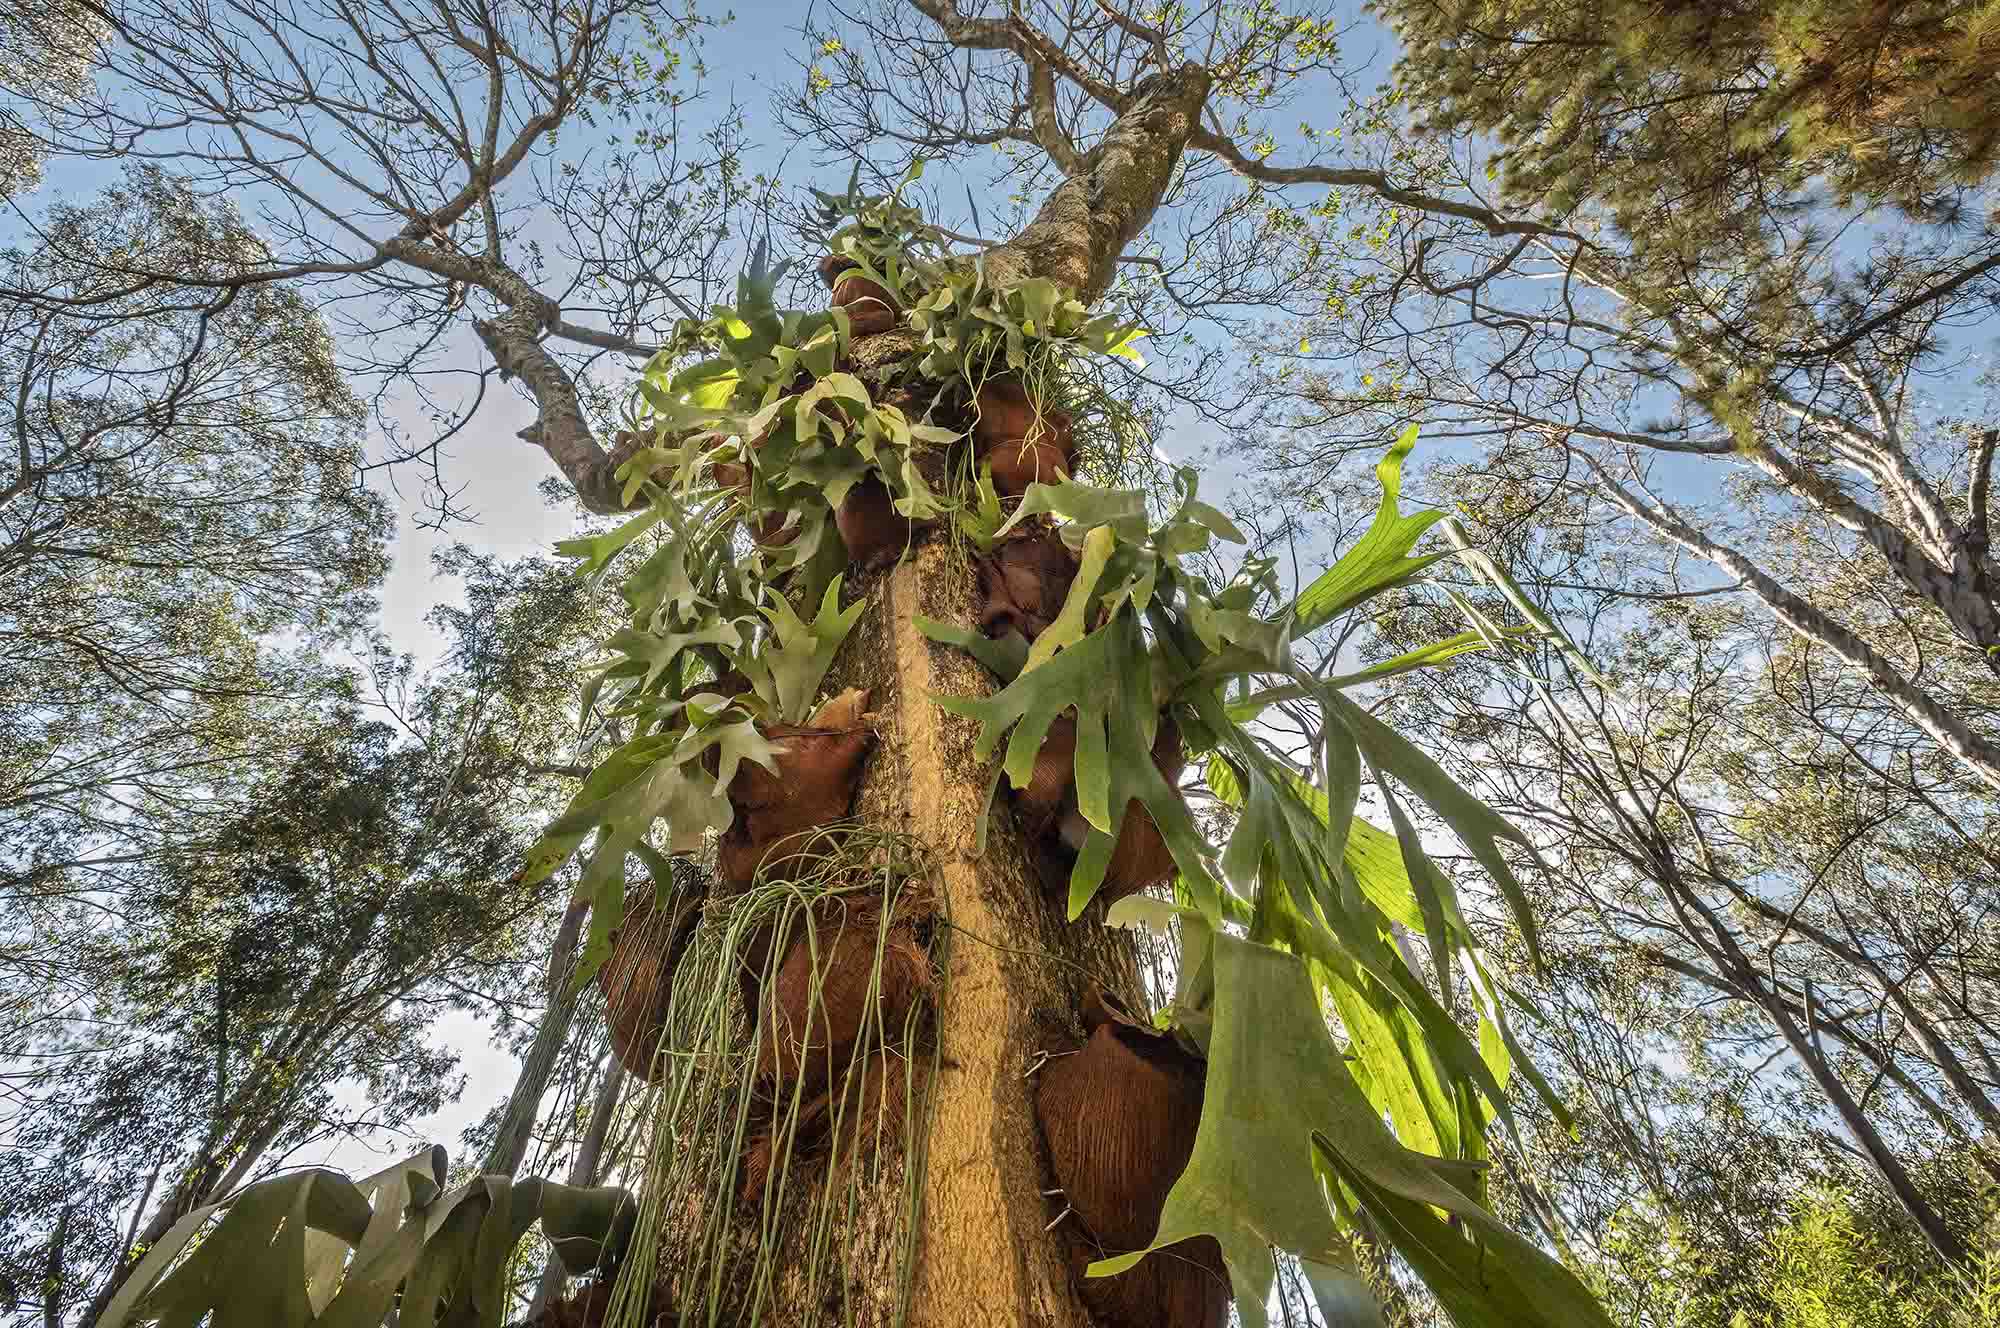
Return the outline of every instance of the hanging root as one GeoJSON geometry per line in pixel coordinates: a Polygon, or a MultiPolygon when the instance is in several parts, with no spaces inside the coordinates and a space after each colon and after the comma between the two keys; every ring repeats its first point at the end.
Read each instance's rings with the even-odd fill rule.
{"type": "MultiPolygon", "coordinates": [[[[685,1322],[847,1323],[862,1307],[845,1304],[851,1287],[881,1284],[885,1270],[902,1287],[913,1254],[915,1198],[920,1193],[927,1096],[937,1065],[934,1012],[942,987],[936,960],[944,918],[921,847],[906,837],[842,823],[810,830],[788,849],[780,880],[761,873],[742,894],[717,899],[704,910],[676,977],[658,1062],[664,1068],[652,1101],[636,1249],[659,1249],[659,1269],[685,1322]],[[894,1212],[895,1230],[853,1228],[860,1214],[894,1212]],[[863,1190],[900,1188],[900,1204],[860,1203],[863,1190]]],[[[650,1328],[641,1319],[612,1316],[606,1328],[650,1328]]]]}

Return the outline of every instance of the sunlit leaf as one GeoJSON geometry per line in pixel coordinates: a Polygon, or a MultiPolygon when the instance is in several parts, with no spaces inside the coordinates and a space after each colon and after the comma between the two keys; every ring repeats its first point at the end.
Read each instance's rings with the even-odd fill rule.
{"type": "Polygon", "coordinates": [[[1373,595],[1411,581],[1448,554],[1407,556],[1421,536],[1445,514],[1429,509],[1406,516],[1400,512],[1401,463],[1416,443],[1416,428],[1412,426],[1399,437],[1376,469],[1383,495],[1375,520],[1361,538],[1298,596],[1291,608],[1293,638],[1304,637],[1373,595]]]}

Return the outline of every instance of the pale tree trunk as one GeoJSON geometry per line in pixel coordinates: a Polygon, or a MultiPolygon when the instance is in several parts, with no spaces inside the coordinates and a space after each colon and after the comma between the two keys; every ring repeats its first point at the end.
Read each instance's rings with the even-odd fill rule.
{"type": "Polygon", "coordinates": [[[548,1003],[508,1100],[507,1106],[482,1169],[487,1174],[514,1174],[525,1158],[543,1098],[572,1025],[581,994],[572,984],[576,948],[588,904],[573,901],[566,912],[553,942],[547,984],[548,1003]]]}
{"type": "Polygon", "coordinates": [[[1847,1088],[1815,1040],[1793,1020],[1780,996],[1761,1002],[1789,1048],[1798,1057],[1863,1154],[1935,1251],[1949,1262],[1963,1263],[1967,1249],[1915,1185],[1911,1176],[1847,1088]]]}
{"type": "MultiPolygon", "coordinates": [[[[606,1055],[584,1135],[564,1181],[571,1186],[588,1187],[598,1184],[601,1158],[612,1120],[617,1111],[626,1076],[623,1067],[615,1055],[606,1055]]],[[[532,1323],[546,1305],[560,1297],[568,1277],[561,1260],[551,1253],[525,1317],[532,1323]]]]}
{"type": "MultiPolygon", "coordinates": [[[[992,681],[971,658],[925,640],[911,621],[917,615],[964,623],[973,606],[972,579],[948,548],[933,543],[870,588],[871,607],[851,640],[850,684],[869,687],[884,729],[856,810],[868,825],[910,834],[928,846],[950,916],[940,949],[944,971],[936,1029],[942,1064],[932,1087],[924,1180],[907,1322],[929,1328],[1015,1323],[1083,1328],[1089,1321],[1071,1292],[1062,1247],[1045,1229],[1063,1205],[1042,1196],[1055,1183],[1047,1177],[1028,1070],[1048,1034],[1067,1036],[1085,989],[1093,980],[1128,994],[1137,978],[1129,946],[1089,916],[1072,925],[1031,865],[1003,807],[991,820],[984,856],[975,852],[991,766],[973,757],[974,723],[936,708],[933,696],[990,693],[992,681]]],[[[851,1292],[852,1302],[889,1309],[894,1303],[892,1246],[885,1245],[874,1285],[851,1292]]],[[[868,1200],[890,1209],[862,1229],[890,1229],[903,1198],[898,1176],[868,1200]]]]}
{"type": "MultiPolygon", "coordinates": [[[[1129,938],[1101,926],[1098,908],[1075,924],[1065,920],[1061,888],[1043,883],[1004,807],[991,818],[983,854],[977,845],[995,761],[974,757],[975,723],[937,708],[935,696],[991,694],[993,679],[969,655],[929,642],[913,624],[918,615],[963,625],[974,621],[974,577],[963,552],[933,541],[884,574],[859,576],[854,588],[869,605],[844,647],[828,686],[867,688],[880,733],[855,808],[870,828],[907,834],[926,846],[949,920],[938,929],[942,976],[935,1026],[940,1066],[913,1138],[925,1161],[914,1232],[914,1265],[905,1294],[896,1233],[906,1204],[900,1165],[863,1192],[840,1240],[846,1267],[838,1293],[859,1325],[904,1321],[919,1328],[986,1328],[990,1325],[1087,1328],[1090,1320],[1073,1291],[1064,1246],[1048,1229],[1064,1205],[1052,1197],[1029,1071],[1038,1050],[1053,1040],[1079,1040],[1078,1003],[1092,983],[1133,995],[1138,975],[1129,938]]],[[[1190,66],[1153,76],[1128,94],[1117,121],[1018,237],[988,252],[988,270],[999,281],[1046,275],[1091,301],[1107,287],[1119,255],[1151,219],[1196,123],[1210,82],[1207,70],[1190,66]]],[[[893,331],[858,347],[855,369],[864,378],[913,347],[893,331]]],[[[798,1323],[832,1308],[791,1302],[782,1275],[764,1322],[798,1323]]],[[[777,1268],[789,1268],[809,1237],[797,1230],[779,1234],[777,1268]]],[[[686,1205],[693,1196],[667,1195],[668,1208],[686,1205]]],[[[687,1270],[661,1267],[670,1283],[687,1270]]]]}
{"type": "Polygon", "coordinates": [[[1905,1166],[1840,1077],[1811,1026],[1815,1013],[1810,989],[1803,993],[1801,1007],[1807,1026],[1802,1028],[1775,981],[1767,983],[1719,913],[1682,879],[1671,859],[1662,858],[1659,878],[1679,911],[1685,933],[1708,955],[1720,974],[1740,993],[1760,1007],[1852,1137],[1860,1155],[1865,1158],[1933,1249],[1948,1262],[1963,1262],[1966,1249],[1918,1187],[1905,1166]]]}
{"type": "Polygon", "coordinates": [[[1990,787],[2000,792],[2000,748],[1939,702],[1929,690],[1907,678],[1889,661],[1858,635],[1835,621],[1827,612],[1786,588],[1743,553],[1704,535],[1667,504],[1645,502],[1620,485],[1599,466],[1598,475],[1616,505],[1673,543],[1726,571],[1759,598],[1779,620],[1801,636],[1820,645],[1867,678],[1904,717],[1990,787]]]}

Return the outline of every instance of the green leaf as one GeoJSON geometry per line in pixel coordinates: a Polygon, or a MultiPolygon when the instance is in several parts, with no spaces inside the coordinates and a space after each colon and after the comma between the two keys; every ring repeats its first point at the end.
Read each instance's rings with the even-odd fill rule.
{"type": "Polygon", "coordinates": [[[929,639],[965,650],[1004,682],[1011,682],[1019,675],[1028,657],[1029,645],[1017,631],[998,639],[991,639],[976,631],[940,622],[918,615],[912,619],[916,628],[929,639]]]}
{"type": "Polygon", "coordinates": [[[972,502],[961,506],[955,515],[957,527],[981,553],[990,552],[997,540],[997,534],[1004,523],[1000,502],[992,481],[990,464],[981,464],[972,502]]]}
{"type": "Polygon", "coordinates": [[[1143,490],[1116,490],[1100,488],[1072,481],[1063,481],[1055,484],[1031,483],[1014,513],[997,534],[1004,535],[1031,515],[1048,514],[1089,529],[1101,525],[1110,525],[1119,539],[1129,543],[1143,543],[1148,535],[1146,500],[1143,490]]]}
{"type": "Polygon", "coordinates": [[[592,536],[558,541],[555,547],[558,553],[564,556],[584,559],[584,564],[580,571],[585,575],[594,575],[602,571],[614,557],[640,535],[664,518],[666,508],[655,507],[628,520],[613,530],[592,536]]]}
{"type": "MultiPolygon", "coordinates": [[[[1252,939],[1281,942],[1310,961],[1329,982],[1344,981],[1368,999],[1379,992],[1393,995],[1420,1034],[1409,1039],[1401,1015],[1382,1014],[1396,1051],[1377,1068],[1390,1079],[1413,1077],[1430,1125],[1418,1128],[1418,1142],[1433,1133],[1446,1145],[1464,1141],[1452,1122],[1454,1093],[1477,1090],[1506,1117],[1506,1097],[1463,1031],[1383,936],[1389,919],[1373,914],[1367,901],[1329,866],[1320,834],[1326,799],[1288,768],[1243,744],[1240,735],[1228,734],[1236,753],[1229,762],[1212,756],[1208,780],[1217,797],[1244,807],[1224,856],[1224,868],[1233,880],[1257,880],[1252,939]],[[1431,1091],[1432,1065],[1412,1059],[1427,1052],[1453,1086],[1431,1091]],[[1236,771],[1248,775],[1247,791],[1236,771]],[[1380,987],[1363,984],[1363,973],[1380,987]]],[[[1348,846],[1378,834],[1369,826],[1367,834],[1348,836],[1348,846]]],[[[1419,911],[1406,893],[1400,901],[1407,912],[1419,911]]],[[[1391,840],[1392,863],[1401,861],[1391,840]]],[[[1350,830],[1366,825],[1355,819],[1350,830]]]]}
{"type": "Polygon", "coordinates": [[[1142,894],[1134,894],[1117,901],[1105,912],[1104,926],[1115,928],[1127,928],[1137,931],[1150,931],[1161,936],[1170,935],[1171,922],[1183,912],[1171,903],[1142,894]]]}
{"type": "MultiPolygon", "coordinates": [[[[1475,630],[1461,633],[1433,642],[1351,673],[1330,677],[1325,680],[1327,687],[1345,688],[1439,665],[1461,655],[1488,650],[1491,643],[1484,633],[1475,630]]],[[[1531,629],[1515,627],[1501,629],[1506,636],[1533,636],[1531,629]]]]}
{"type": "Polygon", "coordinates": [[[411,1272],[423,1250],[424,1221],[420,1215],[403,1221],[405,1209],[424,1207],[437,1198],[447,1169],[444,1149],[433,1146],[358,1184],[357,1188],[371,1194],[374,1212],[337,1295],[316,1320],[316,1328],[376,1328],[386,1316],[397,1291],[411,1272]]]}
{"type": "Polygon", "coordinates": [[[1396,837],[1361,818],[1355,818],[1350,824],[1343,861],[1352,873],[1363,895],[1390,920],[1418,933],[1423,931],[1424,919],[1414,894],[1396,837]]]}
{"type": "Polygon", "coordinates": [[[829,507],[837,509],[855,485],[866,479],[875,467],[855,449],[850,447],[828,447],[810,456],[793,460],[785,469],[786,478],[803,481],[819,489],[829,507]]]}
{"type": "Polygon", "coordinates": [[[423,1237],[419,1254],[405,1280],[399,1311],[399,1322],[425,1325],[440,1324],[439,1312],[454,1294],[473,1258],[480,1232],[487,1215],[488,1200],[484,1188],[469,1182],[444,1195],[427,1209],[420,1230],[423,1237]]]}
{"type": "Polygon", "coordinates": [[[530,1179],[522,1188],[535,1187],[535,1206],[540,1218],[543,1233],[571,1275],[582,1275],[616,1260],[629,1242],[636,1223],[637,1204],[630,1192],[618,1187],[578,1187],[530,1179]]]}
{"type": "Polygon", "coordinates": [[[1203,860],[1203,843],[1185,804],[1152,762],[1151,747],[1158,719],[1152,688],[1152,665],[1134,613],[1128,609],[1039,667],[1025,672],[991,698],[935,697],[935,704],[981,722],[975,752],[982,761],[991,755],[1002,734],[1011,731],[1005,755],[1005,771],[1014,788],[1027,788],[1037,755],[1051,724],[1064,710],[1075,708],[1077,737],[1074,770],[1079,809],[1091,828],[1070,877],[1070,914],[1073,919],[1096,893],[1129,802],[1137,798],[1151,813],[1181,872],[1195,886],[1206,908],[1219,908],[1220,889],[1203,860]]]}
{"type": "Polygon", "coordinates": [[[306,1235],[305,1272],[314,1314],[323,1313],[342,1285],[342,1276],[351,1248],[354,1269],[359,1270],[387,1246],[401,1226],[403,1211],[413,1203],[434,1197],[444,1173],[444,1150],[433,1145],[354,1183],[349,1187],[361,1201],[360,1217],[363,1225],[359,1230],[335,1231],[314,1229],[306,1235]]]}
{"type": "MultiPolygon", "coordinates": [[[[307,1328],[313,1320],[305,1273],[305,1239],[313,1217],[359,1235],[369,1218],[367,1206],[344,1176],[315,1168],[279,1176],[243,1189],[229,1200],[223,1218],[172,1272],[122,1306],[115,1301],[99,1323],[118,1326],[132,1317],[155,1319],[172,1328],[189,1328],[207,1314],[211,1328],[307,1328]],[[313,1191],[322,1184],[329,1191],[345,1188],[346,1194],[323,1193],[317,1205],[313,1191]]],[[[147,1257],[164,1253],[158,1271],[191,1241],[203,1223],[184,1220],[169,1234],[179,1242],[167,1253],[168,1240],[147,1257]]]]}
{"type": "Polygon", "coordinates": [[[738,634],[734,622],[712,616],[691,629],[656,632],[627,627],[619,630],[606,643],[609,649],[642,666],[640,688],[650,687],[680,661],[682,651],[698,645],[727,646],[737,644],[738,634]]]}
{"type": "Polygon", "coordinates": [[[1593,1296],[1568,1269],[1497,1220],[1460,1191],[1432,1175],[1421,1180],[1407,1170],[1373,1171],[1345,1140],[1337,1144],[1326,1134],[1315,1130],[1313,1144],[1316,1161],[1350,1187],[1378,1229],[1418,1275],[1461,1328],[1610,1328],[1610,1320],[1593,1296]],[[1438,1209],[1461,1220],[1457,1226],[1438,1215],[1438,1209]]]}
{"type": "Polygon", "coordinates": [[[1473,546],[1456,519],[1447,517],[1440,528],[1446,539],[1453,547],[1460,561],[1471,567],[1500,592],[1528,623],[1527,628],[1507,629],[1551,640],[1573,660],[1583,674],[1598,687],[1608,688],[1609,684],[1596,670],[1588,658],[1569,638],[1525,593],[1514,579],[1497,561],[1473,546]]]}
{"type": "MultiPolygon", "coordinates": [[[[1311,1130],[1333,1110],[1340,1057],[1325,1031],[1296,958],[1216,932],[1211,938],[1215,1004],[1202,1115],[1190,1161],[1168,1195],[1152,1250],[1203,1234],[1214,1237],[1220,1245],[1245,1328],[1263,1328],[1275,1272],[1273,1246],[1331,1266],[1343,1262],[1344,1245],[1311,1164],[1311,1130]]],[[[1128,1269],[1145,1254],[1141,1251],[1089,1265],[1088,1276],[1109,1276],[1128,1269]]],[[[1372,1109],[1349,1088],[1364,1117],[1372,1109]]]]}
{"type": "Polygon", "coordinates": [[[675,758],[689,767],[711,746],[717,748],[717,775],[713,785],[716,796],[724,796],[744,760],[754,761],[777,774],[777,748],[763,734],[752,719],[742,710],[732,707],[724,711],[720,722],[708,723],[688,731],[675,751],[675,758]]]}
{"type": "MultiPolygon", "coordinates": [[[[1534,855],[1533,847],[1524,835],[1477,797],[1463,789],[1430,757],[1369,712],[1337,692],[1327,694],[1371,766],[1381,774],[1390,775],[1430,806],[1460,838],[1500,887],[1526,943],[1531,960],[1539,967],[1541,960],[1531,909],[1524,891],[1498,848],[1499,840],[1509,840],[1534,855]]],[[[1414,836],[1404,837],[1398,828],[1408,864],[1414,836]]]]}
{"type": "Polygon", "coordinates": [[[224,1205],[211,1204],[196,1208],[175,1222],[161,1239],[150,1248],[110,1302],[98,1321],[97,1328],[120,1328],[132,1321],[139,1302],[157,1284],[194,1237],[224,1205]]]}
{"type": "Polygon", "coordinates": [[[674,375],[668,390],[674,397],[702,410],[721,410],[729,404],[740,380],[740,372],[735,362],[729,357],[716,357],[687,367],[674,375]]]}
{"type": "Polygon", "coordinates": [[[1407,1146],[1443,1157],[1461,1156],[1457,1104],[1434,1059],[1423,1028],[1394,995],[1359,966],[1351,963],[1336,967],[1315,963],[1313,970],[1332,1003],[1348,1039],[1348,1053],[1365,1073],[1356,1074],[1366,1085],[1371,1103],[1389,1116],[1398,1140],[1407,1146]]]}
{"type": "Polygon", "coordinates": [[[802,619],[783,595],[772,589],[762,613],[770,621],[773,637],[760,652],[767,663],[777,692],[779,719],[790,724],[804,723],[838,649],[866,608],[866,600],[858,600],[843,612],[838,606],[844,577],[837,575],[825,590],[817,614],[810,624],[802,619]]]}
{"type": "Polygon", "coordinates": [[[531,885],[549,878],[569,860],[593,830],[602,823],[614,801],[670,753],[679,740],[678,735],[657,735],[635,739],[609,753],[590,774],[564,811],[526,853],[523,882],[531,885]]]}
{"type": "MultiPolygon", "coordinates": [[[[1245,1325],[1262,1328],[1275,1270],[1269,1250],[1275,1247],[1336,1268],[1346,1261],[1327,1192],[1317,1177],[1324,1166],[1355,1192],[1397,1252],[1417,1266],[1455,1275],[1471,1267],[1479,1276],[1449,1281],[1450,1306],[1460,1324],[1606,1325],[1604,1315],[1572,1275],[1509,1230],[1445,1178],[1443,1161],[1399,1145],[1354,1080],[1325,1026],[1303,964],[1281,951],[1218,933],[1210,938],[1216,1000],[1203,1114],[1190,1163],[1168,1196],[1153,1250],[1205,1233],[1221,1244],[1245,1325]],[[1410,1220],[1410,1213],[1429,1205],[1460,1218],[1472,1241],[1434,1217],[1428,1227],[1410,1220]],[[1463,1246],[1466,1257],[1439,1243],[1440,1229],[1463,1246]]],[[[1144,1255],[1139,1252],[1090,1265],[1093,1277],[1121,1272],[1144,1255]]]]}
{"type": "Polygon", "coordinates": [[[1359,1276],[1350,1259],[1344,1266],[1310,1260],[1301,1260],[1301,1269],[1312,1291],[1325,1328],[1386,1328],[1386,1319],[1368,1286],[1359,1276]]]}
{"type": "Polygon", "coordinates": [[[1373,523],[1359,540],[1299,595],[1289,609],[1292,619],[1291,636],[1296,640],[1317,630],[1342,613],[1378,593],[1413,580],[1447,553],[1411,558],[1408,551],[1444,513],[1429,509],[1405,516],[1400,513],[1399,501],[1402,461],[1417,441],[1415,426],[1405,430],[1376,469],[1384,496],[1373,523]]]}
{"type": "Polygon", "coordinates": [[[1084,633],[1088,611],[1099,581],[1113,548],[1114,536],[1110,526],[1097,526],[1085,536],[1081,561],[1062,607],[1058,614],[1036,638],[1029,651],[1021,672],[1026,673],[1047,662],[1059,648],[1074,644],[1084,633]]]}

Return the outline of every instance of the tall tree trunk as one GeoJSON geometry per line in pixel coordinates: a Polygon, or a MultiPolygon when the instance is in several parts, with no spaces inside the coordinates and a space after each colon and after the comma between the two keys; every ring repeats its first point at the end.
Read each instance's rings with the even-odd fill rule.
{"type": "Polygon", "coordinates": [[[577,944],[587,909],[587,903],[575,900],[567,909],[552,945],[547,988],[548,1002],[520,1071],[481,1171],[487,1174],[514,1174],[524,1160],[545,1093],[571,1029],[582,992],[571,987],[577,944]]]}
{"type": "MultiPolygon", "coordinates": [[[[935,1025],[941,1063],[904,1166],[922,1161],[920,1199],[911,1212],[900,1165],[867,1189],[843,1229],[839,1295],[858,1324],[905,1322],[925,1328],[984,1328],[992,1324],[1087,1328],[1090,1320],[1074,1293],[1065,1248],[1049,1229],[1062,1210],[1044,1161],[1030,1066],[1051,1037],[1078,1036],[1078,1004],[1092,982],[1131,995],[1138,984],[1131,944],[1089,916],[1073,925],[1064,918],[1062,892],[1044,885],[1004,810],[993,816],[980,852],[993,764],[972,754],[977,726],[934,705],[937,696],[989,694],[992,678],[967,655],[929,642],[915,627],[916,617],[974,624],[974,577],[961,553],[940,542],[923,545],[890,572],[857,578],[869,606],[845,645],[829,685],[868,688],[881,736],[857,798],[856,815],[872,828],[906,833],[926,845],[949,922],[939,928],[942,979],[935,1025]],[[913,1222],[914,1262],[906,1286],[897,1230],[913,1222]]],[[[1132,91],[1116,121],[1019,235],[987,253],[988,270],[998,282],[1045,275],[1091,302],[1108,286],[1119,255],[1152,218],[1197,121],[1210,84],[1207,71],[1190,66],[1157,74],[1132,91]]],[[[911,348],[908,338],[890,332],[857,346],[855,370],[864,379],[911,348]]],[[[767,1322],[789,1323],[832,1307],[786,1302],[805,1292],[781,1278],[767,1322]]],[[[788,1254],[808,1248],[808,1233],[787,1232],[778,1244],[788,1254]]]]}
{"type": "MultiPolygon", "coordinates": [[[[615,1055],[606,1055],[584,1135],[566,1177],[566,1184],[588,1188],[598,1183],[600,1161],[611,1123],[617,1109],[626,1076],[623,1067],[615,1055]]],[[[560,1296],[568,1277],[560,1258],[550,1254],[525,1317],[532,1324],[545,1306],[560,1296]]]]}
{"type": "MultiPolygon", "coordinates": [[[[1967,1257],[1965,1247],[1914,1183],[1913,1179],[1842,1081],[1823,1053],[1792,1017],[1780,993],[1771,992],[1770,999],[1760,1001],[1790,1050],[1796,1055],[1865,1156],[1932,1247],[1945,1259],[1959,1264],[1967,1257]]],[[[1750,975],[1750,985],[1763,994],[1765,988],[1750,975]]]]}

